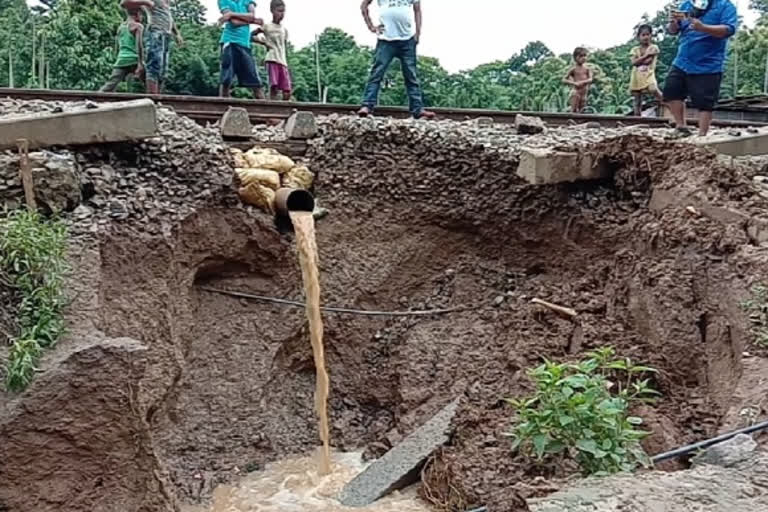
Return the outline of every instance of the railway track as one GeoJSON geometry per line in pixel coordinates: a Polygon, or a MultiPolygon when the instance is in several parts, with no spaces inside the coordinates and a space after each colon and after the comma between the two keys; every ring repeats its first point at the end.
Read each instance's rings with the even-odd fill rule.
{"type": "MultiPolygon", "coordinates": [[[[284,119],[297,110],[310,111],[319,116],[335,114],[339,115],[352,114],[359,108],[355,105],[305,103],[194,96],[172,95],[156,95],[121,93],[103,93],[88,91],[71,91],[57,90],[0,88],[0,98],[6,97],[23,100],[66,101],[77,101],[90,100],[96,102],[124,101],[132,99],[149,98],[201,123],[217,121],[229,107],[241,107],[247,110],[253,122],[263,122],[269,119],[284,119]]],[[[640,124],[660,127],[668,125],[668,120],[661,118],[642,118],[627,116],[515,111],[503,111],[480,109],[461,109],[435,108],[434,110],[440,119],[462,121],[480,117],[493,117],[494,122],[512,124],[518,114],[537,116],[550,125],[563,125],[596,122],[605,127],[640,124]]],[[[408,118],[408,112],[405,108],[382,106],[377,109],[377,115],[398,118],[408,118]]],[[[762,126],[768,124],[733,120],[713,120],[713,125],[723,127],[762,126]]],[[[691,118],[690,123],[695,126],[696,120],[691,118]]]]}

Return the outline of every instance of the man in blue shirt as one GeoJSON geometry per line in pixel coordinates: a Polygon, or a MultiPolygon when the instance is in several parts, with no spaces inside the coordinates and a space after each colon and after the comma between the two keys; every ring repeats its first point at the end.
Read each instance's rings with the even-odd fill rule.
{"type": "Polygon", "coordinates": [[[255,16],[255,0],[217,0],[222,15],[218,22],[225,25],[220,40],[221,48],[220,97],[230,97],[232,83],[236,75],[240,87],[247,87],[252,89],[256,99],[264,99],[262,84],[251,53],[251,41],[250,28],[251,24],[263,25],[263,20],[255,16]]]}
{"type": "Polygon", "coordinates": [[[689,135],[690,132],[685,125],[685,101],[689,96],[693,107],[699,110],[699,135],[706,135],[711,123],[713,110],[718,100],[726,56],[727,41],[738,28],[739,20],[736,8],[730,0],[686,0],[681,4],[680,9],[671,12],[667,29],[670,34],[680,34],[678,53],[666,80],[663,95],[671,111],[680,135],[689,135]]]}

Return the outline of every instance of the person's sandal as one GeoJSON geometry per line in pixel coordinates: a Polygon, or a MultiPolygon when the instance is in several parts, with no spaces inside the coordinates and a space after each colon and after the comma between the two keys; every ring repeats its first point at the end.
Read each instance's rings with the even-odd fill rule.
{"type": "Polygon", "coordinates": [[[371,113],[370,109],[367,107],[363,107],[358,110],[357,115],[362,118],[364,118],[368,117],[371,113]]]}
{"type": "Polygon", "coordinates": [[[433,120],[437,117],[435,113],[430,111],[424,110],[416,117],[416,119],[421,120],[433,120]]]}
{"type": "Polygon", "coordinates": [[[673,140],[687,138],[692,136],[693,132],[687,127],[676,127],[672,133],[666,137],[673,140]]]}

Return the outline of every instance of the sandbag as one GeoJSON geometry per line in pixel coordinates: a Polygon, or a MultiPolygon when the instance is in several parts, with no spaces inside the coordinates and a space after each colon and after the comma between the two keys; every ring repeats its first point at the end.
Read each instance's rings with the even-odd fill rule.
{"type": "Polygon", "coordinates": [[[257,183],[277,191],[280,186],[280,175],[275,171],[266,169],[250,168],[237,168],[235,171],[243,186],[247,186],[253,183],[257,183]]]}
{"type": "Polygon", "coordinates": [[[310,189],[314,180],[314,174],[305,166],[298,166],[294,167],[282,176],[282,183],[284,187],[291,188],[295,188],[310,189]]]}
{"type": "Polygon", "coordinates": [[[272,170],[282,174],[291,170],[296,164],[288,157],[283,155],[272,149],[253,148],[245,153],[245,157],[248,163],[247,168],[256,168],[272,170]]]}
{"type": "Polygon", "coordinates": [[[235,163],[235,168],[246,168],[250,167],[243,151],[235,148],[231,149],[231,150],[235,163]]]}
{"type": "Polygon", "coordinates": [[[243,201],[259,208],[270,214],[274,214],[275,210],[275,191],[270,188],[264,186],[257,183],[252,183],[249,185],[241,188],[237,191],[243,201]]]}

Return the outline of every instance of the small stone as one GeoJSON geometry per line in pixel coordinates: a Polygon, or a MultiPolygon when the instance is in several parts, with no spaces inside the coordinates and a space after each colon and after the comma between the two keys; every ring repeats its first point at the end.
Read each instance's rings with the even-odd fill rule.
{"type": "Polygon", "coordinates": [[[707,449],[692,459],[692,463],[694,467],[699,465],[706,464],[728,467],[732,466],[751,457],[753,453],[757,448],[757,444],[750,435],[740,434],[733,438],[713,446],[707,449]]]}
{"type": "Polygon", "coordinates": [[[494,119],[491,117],[478,117],[475,121],[476,125],[481,128],[492,127],[494,123],[494,119]]]}
{"type": "Polygon", "coordinates": [[[536,134],[544,132],[546,126],[541,118],[532,116],[526,116],[518,114],[515,119],[515,127],[518,134],[536,134]]]}
{"type": "Polygon", "coordinates": [[[494,300],[494,305],[497,307],[501,306],[505,300],[505,296],[501,295],[498,295],[494,300]]]}

